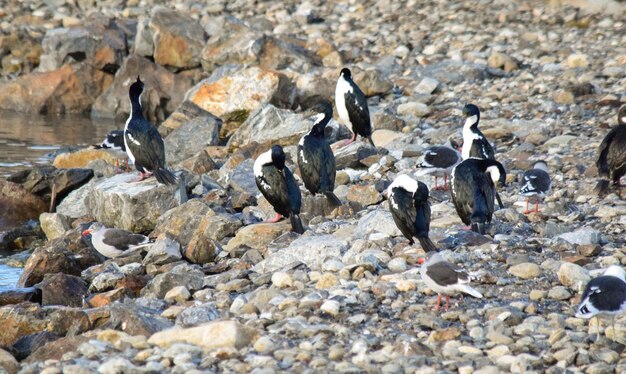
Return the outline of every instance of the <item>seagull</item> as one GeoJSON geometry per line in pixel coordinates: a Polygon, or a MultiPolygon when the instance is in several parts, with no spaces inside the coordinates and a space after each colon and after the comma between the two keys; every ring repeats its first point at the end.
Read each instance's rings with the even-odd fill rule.
{"type": "Polygon", "coordinates": [[[108,258],[124,257],[137,249],[153,244],[147,236],[146,236],[119,229],[107,228],[101,223],[95,221],[88,229],[83,231],[81,235],[86,236],[91,234],[91,240],[94,247],[99,253],[108,258]]]}
{"type": "Polygon", "coordinates": [[[465,123],[463,127],[463,140],[462,155],[463,159],[467,159],[471,157],[486,159],[495,159],[495,153],[491,145],[483,134],[478,128],[478,124],[480,119],[480,112],[477,106],[473,104],[467,104],[463,109],[463,114],[465,117],[465,123]]]}
{"type": "Polygon", "coordinates": [[[505,186],[506,182],[506,172],[503,166],[498,161],[486,159],[473,158],[469,158],[464,160],[455,167],[452,172],[451,185],[451,194],[453,203],[458,214],[461,219],[466,225],[471,226],[472,230],[481,234],[485,234],[485,225],[491,222],[494,209],[494,197],[497,197],[500,207],[503,208],[502,203],[497,194],[496,186],[500,185],[505,186]]]}
{"type": "MultiPolygon", "coordinates": [[[[626,312],[626,285],[625,272],[622,266],[616,265],[612,265],[607,268],[604,274],[591,280],[586,286],[582,296],[582,300],[576,312],[575,317],[580,318],[589,319],[593,317],[610,317],[615,338],[615,316],[626,312]]],[[[598,333],[596,340],[600,337],[599,322],[598,325],[598,333]]]]}
{"type": "Polygon", "coordinates": [[[323,101],[318,103],[311,108],[310,113],[315,113],[315,121],[313,126],[309,133],[302,137],[299,142],[297,148],[297,159],[301,177],[306,188],[313,194],[320,192],[325,195],[329,203],[333,206],[341,206],[341,202],[333,192],[335,184],[336,168],[335,158],[331,148],[326,140],[324,136],[326,126],[332,117],[332,106],[327,102],[323,101]]]}
{"type": "Polygon", "coordinates": [[[428,260],[421,258],[417,261],[422,265],[420,271],[422,279],[429,288],[438,293],[438,299],[434,310],[439,310],[441,305],[441,294],[446,295],[446,305],[444,309],[446,312],[449,307],[450,296],[462,293],[468,294],[476,298],[481,298],[484,296],[469,285],[471,278],[467,272],[453,264],[444,260],[442,256],[436,252],[430,252],[428,260]]]}
{"type": "Polygon", "coordinates": [[[599,156],[596,163],[599,175],[602,179],[597,184],[595,191],[600,196],[604,196],[608,192],[610,181],[616,188],[621,199],[621,191],[620,178],[626,174],[626,104],[620,108],[618,115],[618,125],[613,128],[604,138],[599,148],[599,156]]]}
{"type": "Polygon", "coordinates": [[[547,163],[541,160],[535,162],[532,169],[528,170],[523,174],[519,193],[526,197],[526,209],[523,214],[539,212],[539,201],[543,199],[551,190],[551,181],[548,172],[547,163]],[[536,196],[535,210],[529,210],[529,200],[531,196],[536,196]]]}
{"type": "Polygon", "coordinates": [[[163,139],[155,127],[146,120],[142,113],[141,100],[144,85],[138,76],[137,80],[130,86],[129,95],[131,106],[131,113],[126,123],[124,133],[124,143],[128,156],[140,173],[138,181],[142,180],[153,174],[159,183],[166,184],[176,184],[176,179],[172,172],[165,168],[165,156],[163,139]]]}
{"type": "Polygon", "coordinates": [[[375,147],[371,137],[372,131],[368,106],[365,95],[352,79],[351,71],[347,68],[343,68],[337,81],[335,92],[335,102],[338,114],[343,123],[350,125],[353,133],[353,137],[345,142],[344,146],[356,141],[357,135],[367,138],[370,144],[375,147]]]}
{"type": "Polygon", "coordinates": [[[435,180],[434,190],[442,190],[446,191],[448,188],[447,183],[447,179],[453,169],[462,159],[462,154],[458,151],[459,147],[455,141],[450,139],[442,146],[432,146],[426,149],[416,167],[418,168],[416,175],[421,176],[429,174],[434,176],[435,180]],[[442,176],[444,177],[444,185],[439,188],[437,184],[437,178],[442,176]]]}
{"type": "Polygon", "coordinates": [[[396,225],[407,239],[411,245],[414,244],[413,237],[417,238],[425,252],[437,251],[436,247],[429,237],[431,209],[428,201],[429,193],[427,186],[423,183],[415,180],[407,175],[399,175],[387,189],[387,194],[389,198],[389,204],[393,219],[396,225]]]}
{"type": "Polygon", "coordinates": [[[257,186],[263,195],[273,207],[276,212],[276,217],[267,221],[270,222],[276,222],[285,217],[289,217],[292,227],[292,231],[302,234],[304,230],[301,220],[299,216],[301,207],[301,195],[299,187],[292,173],[285,165],[285,156],[283,148],[279,145],[274,145],[266,152],[259,155],[254,164],[253,169],[257,186]]]}

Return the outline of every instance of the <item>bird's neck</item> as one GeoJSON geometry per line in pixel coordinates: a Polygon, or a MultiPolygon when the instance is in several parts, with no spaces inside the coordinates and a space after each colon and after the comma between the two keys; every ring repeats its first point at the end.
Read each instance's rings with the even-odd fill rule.
{"type": "Polygon", "coordinates": [[[474,115],[467,118],[464,124],[463,131],[463,132],[467,131],[471,131],[477,129],[479,119],[477,115],[474,115]]]}
{"type": "Polygon", "coordinates": [[[131,113],[130,118],[133,119],[144,118],[142,110],[141,101],[141,95],[137,96],[139,97],[130,97],[131,111],[131,113]]]}

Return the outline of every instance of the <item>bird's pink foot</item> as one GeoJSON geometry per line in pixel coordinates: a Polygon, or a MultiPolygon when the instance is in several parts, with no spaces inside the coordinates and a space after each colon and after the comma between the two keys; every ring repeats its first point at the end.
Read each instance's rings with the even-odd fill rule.
{"type": "Polygon", "coordinates": [[[473,230],[472,229],[472,227],[470,226],[464,226],[460,227],[460,230],[469,231],[473,230]]]}
{"type": "Polygon", "coordinates": [[[136,178],[136,182],[138,182],[150,177],[151,175],[152,177],[152,173],[146,172],[140,172],[140,173],[137,179],[136,178]]]}
{"type": "Polygon", "coordinates": [[[285,218],[280,214],[276,213],[275,217],[272,218],[267,220],[266,222],[271,223],[275,223],[279,221],[283,218],[285,218]]]}

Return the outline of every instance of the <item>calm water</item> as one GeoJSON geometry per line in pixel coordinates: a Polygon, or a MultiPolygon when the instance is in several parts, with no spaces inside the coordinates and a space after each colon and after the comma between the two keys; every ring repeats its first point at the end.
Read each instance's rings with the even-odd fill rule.
{"type": "MultiPolygon", "coordinates": [[[[86,116],[71,115],[67,116],[52,116],[30,115],[0,111],[0,179],[4,179],[12,173],[38,165],[50,164],[53,160],[51,154],[65,147],[83,147],[100,143],[108,132],[117,128],[121,128],[124,124],[116,124],[112,121],[95,121],[86,116]]],[[[5,256],[0,252],[0,289],[14,287],[21,272],[20,268],[12,267],[5,264],[5,256]]],[[[0,226],[0,232],[8,228],[0,226]]]]}

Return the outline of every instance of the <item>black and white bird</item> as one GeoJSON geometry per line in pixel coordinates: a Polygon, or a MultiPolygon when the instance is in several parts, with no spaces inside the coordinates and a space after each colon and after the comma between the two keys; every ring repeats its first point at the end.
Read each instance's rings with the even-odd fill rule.
{"type": "Polygon", "coordinates": [[[113,258],[122,257],[135,251],[135,250],[152,244],[149,238],[146,236],[119,229],[107,228],[101,223],[95,222],[86,230],[81,234],[84,236],[91,234],[91,241],[94,247],[99,253],[108,258],[113,258]]]}
{"type": "MultiPolygon", "coordinates": [[[[451,194],[453,203],[460,218],[466,225],[471,226],[472,230],[481,234],[485,234],[485,226],[491,222],[494,209],[494,198],[496,197],[498,185],[505,186],[506,182],[506,172],[503,166],[498,161],[485,159],[473,158],[468,158],[457,165],[452,171],[451,188],[451,194]]],[[[500,208],[503,208],[500,200],[500,208]]]]}
{"type": "Polygon", "coordinates": [[[375,146],[372,139],[372,130],[367,100],[365,95],[352,79],[351,71],[347,68],[343,68],[337,81],[335,92],[335,102],[338,114],[343,123],[350,126],[354,136],[343,144],[346,145],[355,141],[358,135],[367,138],[371,145],[375,146]]]}
{"type": "Polygon", "coordinates": [[[426,149],[417,165],[417,176],[430,175],[434,175],[435,181],[434,190],[447,190],[447,179],[453,169],[462,159],[461,153],[458,151],[459,147],[455,141],[450,139],[442,146],[432,146],[426,149]],[[444,185],[440,187],[437,184],[437,177],[444,177],[444,185]]]}
{"type": "Polygon", "coordinates": [[[325,138],[325,128],[332,117],[332,106],[325,101],[321,101],[312,107],[309,112],[315,115],[315,122],[310,132],[301,138],[297,147],[297,159],[301,177],[305,186],[312,194],[323,193],[326,197],[329,203],[334,206],[340,206],[341,202],[333,192],[335,184],[336,168],[335,158],[330,146],[325,138]]]}
{"type": "Polygon", "coordinates": [[[176,184],[176,179],[172,172],[165,168],[165,156],[163,139],[155,127],[146,120],[142,112],[141,100],[144,84],[138,77],[136,82],[131,85],[129,91],[129,95],[131,106],[131,113],[126,123],[124,134],[124,143],[128,156],[140,173],[139,180],[142,180],[153,174],[159,183],[166,184],[176,184]]]}
{"type": "Polygon", "coordinates": [[[289,217],[293,231],[301,234],[305,231],[299,216],[301,207],[301,195],[299,187],[292,173],[285,165],[285,155],[282,147],[278,145],[274,145],[266,152],[259,155],[254,164],[253,169],[257,186],[263,195],[273,207],[276,212],[276,217],[267,221],[270,222],[276,222],[285,217],[289,217]]]}
{"type": "Polygon", "coordinates": [[[471,157],[486,159],[495,159],[495,153],[492,146],[483,134],[478,128],[480,117],[480,112],[477,106],[472,104],[467,104],[463,109],[463,114],[465,118],[465,122],[462,130],[463,136],[463,140],[462,155],[463,159],[467,159],[471,157]]]}
{"type": "Polygon", "coordinates": [[[471,276],[465,271],[452,263],[445,261],[439,253],[431,252],[427,260],[424,258],[419,258],[418,263],[422,264],[420,271],[421,277],[428,288],[438,293],[438,299],[434,310],[439,310],[441,306],[441,294],[446,295],[446,305],[443,309],[447,311],[449,307],[450,296],[458,294],[468,294],[476,298],[483,298],[482,294],[470,286],[471,276]]]}
{"type": "Polygon", "coordinates": [[[596,186],[596,193],[601,196],[607,195],[611,183],[616,187],[618,195],[621,197],[621,190],[620,178],[626,175],[626,104],[620,108],[618,115],[618,125],[613,128],[604,138],[599,148],[599,156],[596,163],[600,180],[596,186]]]}
{"type": "Polygon", "coordinates": [[[526,197],[526,209],[524,214],[539,212],[539,201],[549,194],[551,189],[551,180],[548,171],[547,163],[542,160],[534,162],[532,169],[528,170],[523,174],[519,193],[526,197]],[[533,211],[529,210],[529,201],[532,196],[536,196],[535,208],[533,211]]]}
{"type": "MultiPolygon", "coordinates": [[[[616,265],[610,265],[603,275],[593,279],[587,284],[582,296],[581,302],[576,312],[575,317],[580,318],[589,319],[593,317],[610,317],[612,324],[615,337],[615,326],[614,321],[616,316],[626,312],[626,285],[625,272],[622,266],[616,265]]],[[[598,333],[597,338],[600,336],[598,323],[598,333]]]]}
{"type": "Polygon", "coordinates": [[[428,201],[429,193],[427,186],[423,183],[415,180],[407,175],[398,175],[387,189],[387,194],[393,219],[396,225],[407,239],[411,245],[414,244],[413,238],[417,238],[425,252],[437,251],[437,248],[429,237],[429,233],[431,212],[430,205],[428,201]]]}
{"type": "Polygon", "coordinates": [[[113,130],[108,133],[102,143],[93,147],[96,149],[102,149],[108,151],[116,160],[116,172],[119,168],[119,159],[122,158],[126,160],[126,169],[128,172],[128,158],[124,142],[124,130],[113,130]]]}

